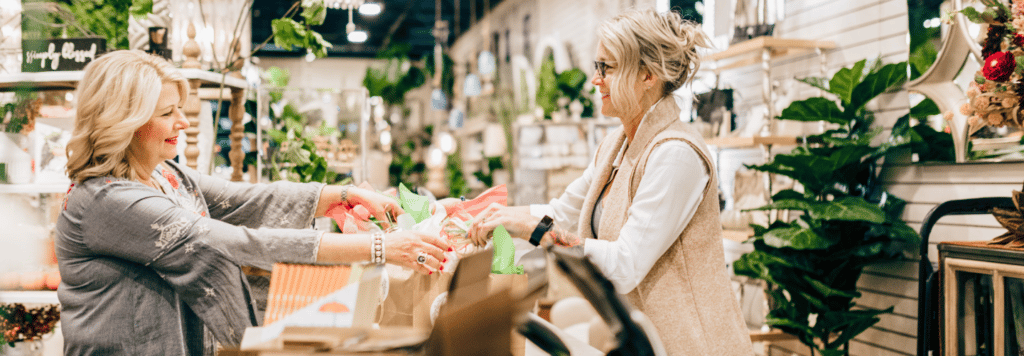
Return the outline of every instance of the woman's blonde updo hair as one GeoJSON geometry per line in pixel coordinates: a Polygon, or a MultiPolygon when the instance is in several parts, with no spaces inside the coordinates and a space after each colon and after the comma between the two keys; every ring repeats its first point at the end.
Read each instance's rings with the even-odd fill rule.
{"type": "Polygon", "coordinates": [[[128,179],[137,179],[136,174],[129,162],[127,150],[135,131],[145,124],[152,118],[161,93],[163,83],[173,83],[177,85],[182,104],[189,93],[189,82],[165,59],[137,50],[120,50],[105,54],[85,67],[84,75],[77,88],[78,103],[73,134],[68,144],[68,155],[67,174],[73,182],[81,182],[92,177],[109,176],[128,179]]]}
{"type": "Polygon", "coordinates": [[[623,108],[630,113],[640,111],[640,85],[645,74],[653,75],[662,83],[663,95],[667,95],[692,80],[700,65],[698,47],[709,48],[710,41],[698,24],[682,19],[678,12],[672,11],[661,13],[650,9],[633,11],[619,15],[601,25],[598,34],[600,42],[616,63],[617,79],[611,86],[611,97],[616,107],[623,108]]]}

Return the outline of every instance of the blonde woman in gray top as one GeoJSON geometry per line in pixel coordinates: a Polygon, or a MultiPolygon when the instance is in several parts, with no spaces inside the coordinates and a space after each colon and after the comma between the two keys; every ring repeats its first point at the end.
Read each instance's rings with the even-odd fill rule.
{"type": "Polygon", "coordinates": [[[190,126],[180,111],[190,87],[184,77],[164,59],[138,51],[117,51],[104,55],[88,65],[78,88],[78,107],[67,172],[73,183],[57,223],[56,251],[62,280],[57,294],[62,305],[62,328],[66,355],[212,355],[215,345],[238,346],[245,328],[257,325],[249,287],[239,267],[245,265],[269,269],[274,262],[339,263],[374,260],[400,264],[426,274],[436,270],[449,246],[441,238],[412,232],[365,235],[325,233],[308,229],[314,216],[323,216],[328,206],[338,202],[363,205],[378,217],[401,210],[393,199],[359,188],[283,182],[268,184],[245,184],[207,176],[173,162],[180,131],[190,126]],[[370,252],[383,249],[382,257],[370,252]]]}

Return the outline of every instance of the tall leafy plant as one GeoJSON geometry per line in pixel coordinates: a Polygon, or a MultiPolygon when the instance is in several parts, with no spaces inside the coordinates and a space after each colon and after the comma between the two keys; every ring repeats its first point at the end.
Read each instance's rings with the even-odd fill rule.
{"type": "Polygon", "coordinates": [[[890,148],[909,144],[911,135],[907,116],[902,117],[888,140],[877,139],[881,129],[871,127],[875,116],[864,106],[871,100],[904,82],[907,75],[907,63],[867,65],[866,61],[859,61],[851,68],[843,68],[830,79],[810,78],[801,81],[827,91],[832,97],[817,97],[794,102],[781,113],[780,120],[809,121],[825,121],[835,128],[809,138],[815,145],[798,147],[788,154],[778,154],[767,164],[748,167],[759,171],[791,177],[802,185],[804,191],[784,190],[774,195],[771,203],[756,210],[789,210],[801,213],[792,221],[776,221],[767,226],[753,226],[755,234],[749,241],[755,247],[753,251],[742,256],[734,265],[737,274],[768,281],[769,286],[766,291],[772,306],[766,321],[770,325],[797,336],[802,342],[826,356],[843,355],[849,341],[879,321],[878,315],[893,311],[859,308],[853,300],[860,296],[856,284],[865,266],[878,262],[898,259],[906,246],[917,241],[918,235],[899,218],[905,202],[886,193],[878,180],[878,162],[890,148]]]}

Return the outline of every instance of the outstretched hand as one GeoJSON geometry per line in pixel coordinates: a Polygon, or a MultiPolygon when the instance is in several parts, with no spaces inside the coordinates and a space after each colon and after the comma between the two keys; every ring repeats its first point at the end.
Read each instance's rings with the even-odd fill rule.
{"type": "Polygon", "coordinates": [[[376,192],[371,189],[366,189],[358,187],[349,187],[348,190],[346,203],[350,206],[361,205],[369,211],[370,215],[383,222],[390,222],[393,218],[405,213],[396,199],[392,197],[376,192]]]}
{"type": "Polygon", "coordinates": [[[469,239],[477,246],[484,246],[492,236],[494,230],[500,225],[504,227],[513,238],[529,239],[530,235],[540,221],[540,218],[533,216],[529,213],[528,208],[520,207],[509,207],[496,203],[489,206],[479,214],[475,218],[469,230],[468,235],[469,239]]]}

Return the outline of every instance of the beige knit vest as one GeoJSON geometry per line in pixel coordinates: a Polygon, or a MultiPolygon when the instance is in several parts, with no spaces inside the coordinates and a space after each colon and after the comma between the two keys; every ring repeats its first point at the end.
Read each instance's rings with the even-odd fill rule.
{"type": "MultiPolygon", "coordinates": [[[[687,124],[678,119],[680,110],[670,96],[662,101],[643,120],[623,156],[618,171],[604,196],[598,236],[602,240],[615,241],[628,217],[628,211],[653,149],[666,141],[677,140],[689,143],[702,159],[704,167],[691,167],[709,172],[710,180],[693,218],[676,240],[660,258],[639,285],[627,295],[631,303],[652,321],[669,355],[699,355],[716,356],[753,354],[752,345],[737,301],[731,289],[724,258],[716,176],[710,154],[701,136],[687,124]]],[[[610,176],[613,162],[625,141],[623,130],[619,129],[609,134],[600,146],[595,159],[596,174],[584,201],[578,231],[581,237],[594,238],[591,221],[594,205],[610,176]]]]}

